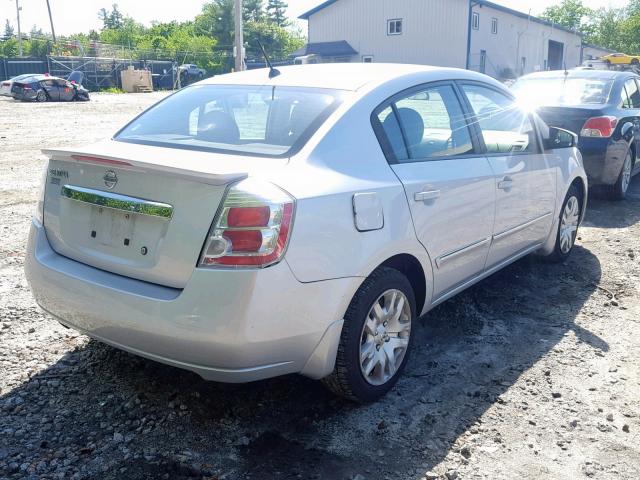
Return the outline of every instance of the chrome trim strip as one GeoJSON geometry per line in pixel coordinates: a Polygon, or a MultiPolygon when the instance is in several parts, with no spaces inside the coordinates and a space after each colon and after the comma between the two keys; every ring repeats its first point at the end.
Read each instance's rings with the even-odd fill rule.
{"type": "Polygon", "coordinates": [[[491,241],[491,237],[487,237],[487,238],[480,240],[469,245],[456,250],[445,254],[441,256],[436,259],[436,265],[438,269],[440,268],[449,261],[479,248],[487,244],[491,241]]]}
{"type": "Polygon", "coordinates": [[[466,281],[450,290],[445,292],[434,300],[433,300],[429,306],[429,310],[445,301],[461,292],[472,285],[484,279],[510,264],[527,255],[539,249],[544,244],[538,243],[508,258],[491,268],[482,272],[476,276],[466,281]]]}
{"type": "Polygon", "coordinates": [[[493,241],[499,241],[509,236],[519,232],[540,221],[552,215],[551,211],[544,214],[534,219],[517,226],[494,235],[493,236],[493,241]]]}
{"type": "Polygon", "coordinates": [[[173,207],[168,204],[151,201],[108,192],[69,185],[64,185],[61,191],[61,195],[66,198],[79,202],[110,209],[150,216],[157,217],[167,220],[171,219],[173,214],[173,207]]]}

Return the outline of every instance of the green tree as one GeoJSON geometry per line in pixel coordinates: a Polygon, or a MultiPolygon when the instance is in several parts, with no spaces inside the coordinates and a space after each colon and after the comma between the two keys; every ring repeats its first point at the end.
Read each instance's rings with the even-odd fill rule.
{"type": "Polygon", "coordinates": [[[582,0],[563,0],[560,4],[549,7],[543,12],[542,17],[554,23],[582,33],[588,41],[593,34],[594,27],[590,20],[594,14],[593,10],[584,6],[582,0]]]}
{"type": "Polygon", "coordinates": [[[5,24],[4,39],[7,40],[13,37],[14,35],[14,29],[8,19],[7,19],[5,24]]]}
{"type": "Polygon", "coordinates": [[[542,17],[557,24],[573,30],[580,30],[583,24],[583,19],[593,13],[590,9],[584,6],[581,0],[563,0],[560,4],[549,7],[543,12],[542,17]]]}
{"type": "Polygon", "coordinates": [[[265,17],[264,4],[264,0],[244,0],[243,5],[243,18],[245,22],[262,22],[265,17]]]}
{"type": "Polygon", "coordinates": [[[589,41],[594,44],[615,50],[621,50],[621,24],[624,19],[624,10],[613,8],[600,8],[595,12],[593,20],[593,31],[589,41]]]}
{"type": "Polygon", "coordinates": [[[282,0],[268,0],[266,8],[267,15],[270,21],[280,27],[285,27],[287,24],[286,9],[287,11],[288,5],[282,0]]]}
{"type": "Polygon", "coordinates": [[[6,57],[14,57],[18,55],[18,43],[16,39],[12,37],[0,43],[0,55],[6,57]]]}
{"type": "Polygon", "coordinates": [[[118,5],[114,3],[112,6],[112,10],[110,11],[104,8],[100,9],[98,15],[99,19],[102,20],[104,29],[116,29],[120,28],[124,26],[125,16],[118,10],[118,5]]]}
{"type": "Polygon", "coordinates": [[[640,13],[627,18],[620,23],[619,31],[620,33],[620,48],[617,50],[632,54],[640,54],[640,13]]]}
{"type": "Polygon", "coordinates": [[[250,58],[262,59],[262,53],[258,45],[258,40],[262,43],[267,53],[272,60],[283,60],[291,53],[304,45],[305,41],[302,37],[293,35],[290,31],[273,23],[261,22],[250,22],[245,25],[245,30],[247,50],[247,56],[250,58]]]}

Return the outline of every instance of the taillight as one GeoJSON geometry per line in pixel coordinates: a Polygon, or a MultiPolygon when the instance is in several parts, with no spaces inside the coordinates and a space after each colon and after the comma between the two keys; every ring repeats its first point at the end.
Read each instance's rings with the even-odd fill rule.
{"type": "Polygon", "coordinates": [[[49,162],[48,159],[44,166],[41,176],[40,180],[39,193],[35,211],[34,214],[34,218],[42,225],[44,221],[44,209],[45,193],[48,171],[49,162]]]}
{"type": "Polygon", "coordinates": [[[292,225],[294,209],[294,199],[281,189],[272,184],[251,179],[247,179],[236,184],[228,190],[207,238],[199,266],[246,267],[265,267],[276,263],[281,260],[289,239],[292,225]]]}
{"type": "Polygon", "coordinates": [[[610,116],[603,116],[601,117],[595,117],[588,120],[582,128],[580,135],[584,137],[597,137],[608,138],[612,136],[616,128],[618,121],[616,117],[610,116]]]}

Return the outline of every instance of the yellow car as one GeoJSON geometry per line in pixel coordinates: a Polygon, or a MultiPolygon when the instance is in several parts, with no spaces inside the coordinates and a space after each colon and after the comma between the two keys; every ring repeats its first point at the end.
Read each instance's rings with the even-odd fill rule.
{"type": "Polygon", "coordinates": [[[640,64],[640,56],[634,56],[621,53],[616,53],[614,54],[610,54],[602,57],[602,60],[606,63],[610,65],[636,65],[640,64]]]}

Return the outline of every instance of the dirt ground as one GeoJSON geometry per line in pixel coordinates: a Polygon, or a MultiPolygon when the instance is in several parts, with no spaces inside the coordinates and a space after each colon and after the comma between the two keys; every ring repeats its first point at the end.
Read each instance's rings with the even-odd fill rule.
{"type": "Polygon", "coordinates": [[[108,136],[128,119],[164,95],[159,93],[131,95],[95,95],[89,104],[23,104],[0,98],[0,478],[154,478],[387,480],[422,479],[640,479],[640,201],[640,178],[633,181],[630,199],[622,204],[593,199],[575,251],[567,265],[549,265],[532,258],[525,258],[422,317],[415,331],[418,339],[405,376],[388,396],[375,405],[358,406],[333,397],[318,383],[295,375],[237,387],[206,382],[195,375],[119,352],[66,329],[37,309],[23,274],[25,243],[44,159],[39,149],[88,142],[108,136]]]}

